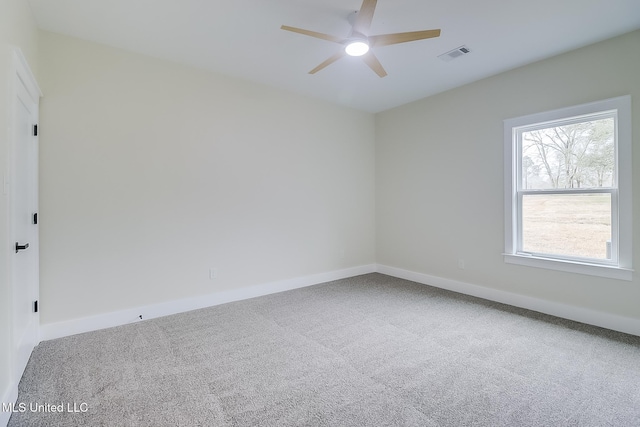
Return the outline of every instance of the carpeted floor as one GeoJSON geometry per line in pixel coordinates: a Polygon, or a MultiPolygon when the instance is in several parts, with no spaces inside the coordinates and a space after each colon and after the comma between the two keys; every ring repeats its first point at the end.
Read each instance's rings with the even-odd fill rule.
{"type": "Polygon", "coordinates": [[[19,400],[26,408],[25,413],[13,413],[9,426],[555,426],[640,426],[640,338],[531,312],[377,274],[371,274],[292,291],[41,343],[34,351],[19,387],[19,400]],[[31,405],[63,405],[63,413],[46,411],[46,406],[32,412],[31,405]]]}

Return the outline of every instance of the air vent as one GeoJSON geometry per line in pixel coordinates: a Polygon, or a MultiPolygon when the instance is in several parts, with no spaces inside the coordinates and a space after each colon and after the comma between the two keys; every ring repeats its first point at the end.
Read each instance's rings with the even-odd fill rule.
{"type": "Polygon", "coordinates": [[[438,56],[442,61],[448,62],[460,57],[471,52],[469,48],[464,45],[445,53],[438,56]]]}

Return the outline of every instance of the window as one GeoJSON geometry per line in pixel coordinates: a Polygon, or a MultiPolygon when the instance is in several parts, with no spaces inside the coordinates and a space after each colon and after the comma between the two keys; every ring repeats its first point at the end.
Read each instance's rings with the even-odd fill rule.
{"type": "Polygon", "coordinates": [[[631,102],[629,95],[607,100],[505,120],[504,125],[505,153],[505,262],[627,280],[632,280],[631,229],[632,225],[631,176],[631,102]]]}

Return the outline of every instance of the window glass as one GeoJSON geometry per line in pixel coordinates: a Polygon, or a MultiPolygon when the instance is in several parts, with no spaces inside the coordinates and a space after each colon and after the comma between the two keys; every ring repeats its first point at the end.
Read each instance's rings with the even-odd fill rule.
{"type": "Polygon", "coordinates": [[[529,194],[523,196],[522,207],[522,252],[585,258],[591,258],[604,260],[611,259],[611,194],[529,194]]]}
{"type": "Polygon", "coordinates": [[[521,189],[582,188],[613,187],[615,160],[615,122],[613,116],[603,119],[586,121],[525,131],[521,135],[521,189]]]}

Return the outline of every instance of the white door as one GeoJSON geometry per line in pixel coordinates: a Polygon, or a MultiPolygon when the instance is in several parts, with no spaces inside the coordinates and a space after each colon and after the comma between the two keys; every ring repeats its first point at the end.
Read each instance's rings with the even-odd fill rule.
{"type": "Polygon", "coordinates": [[[34,215],[37,211],[37,190],[38,140],[35,129],[38,118],[38,106],[40,93],[35,82],[29,82],[33,79],[22,56],[16,53],[16,73],[14,83],[14,91],[12,129],[12,157],[10,177],[11,233],[12,238],[11,245],[12,317],[12,338],[14,349],[14,371],[17,381],[22,374],[33,349],[38,342],[39,315],[36,309],[39,291],[38,268],[38,232],[34,215]]]}

